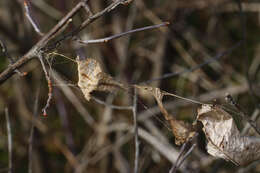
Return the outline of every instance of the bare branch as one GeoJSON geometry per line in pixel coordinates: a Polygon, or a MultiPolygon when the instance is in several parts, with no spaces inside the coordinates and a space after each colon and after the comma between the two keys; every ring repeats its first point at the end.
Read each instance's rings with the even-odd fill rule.
{"type": "Polygon", "coordinates": [[[46,46],[52,36],[55,35],[60,32],[61,28],[65,25],[66,25],[68,20],[74,16],[82,7],[85,3],[85,1],[80,2],[69,12],[46,34],[45,34],[43,38],[24,55],[17,61],[9,67],[4,70],[0,75],[0,85],[14,74],[15,70],[19,68],[30,61],[33,57],[37,56],[39,51],[40,50],[44,49],[45,51],[55,49],[59,44],[60,46],[61,42],[72,37],[77,34],[88,25],[93,22],[100,17],[109,12],[113,10],[121,4],[125,4],[129,1],[122,0],[118,0],[109,5],[108,7],[92,16],[90,16],[77,28],[73,31],[49,46],[47,48],[46,46]]]}

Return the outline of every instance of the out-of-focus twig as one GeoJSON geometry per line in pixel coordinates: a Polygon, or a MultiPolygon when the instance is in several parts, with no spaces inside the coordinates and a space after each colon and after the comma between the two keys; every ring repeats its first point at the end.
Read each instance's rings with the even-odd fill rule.
{"type": "Polygon", "coordinates": [[[58,20],[63,17],[63,14],[59,11],[53,7],[43,0],[36,0],[38,1],[33,0],[32,2],[31,0],[31,3],[45,14],[51,18],[51,19],[58,20]]]}
{"type": "Polygon", "coordinates": [[[62,79],[55,71],[52,71],[52,76],[56,83],[58,83],[58,84],[65,95],[69,99],[76,109],[80,114],[88,125],[93,128],[94,124],[95,126],[95,121],[88,112],[85,108],[84,106],[75,95],[62,79]]]}
{"type": "MultiPolygon", "coordinates": [[[[35,127],[34,129],[34,125],[32,122],[31,126],[29,140],[28,155],[28,173],[33,173],[33,145],[34,131],[35,127]]],[[[37,90],[39,91],[37,91],[34,105],[34,109],[33,116],[36,117],[37,117],[38,107],[39,97],[40,89],[37,90]]]]}
{"type": "Polygon", "coordinates": [[[138,89],[134,88],[134,92],[133,105],[133,116],[134,126],[134,130],[135,146],[135,156],[134,169],[134,173],[138,173],[139,157],[139,145],[138,130],[137,114],[137,90],[138,89]]]}
{"type": "Polygon", "coordinates": [[[214,57],[210,58],[206,61],[205,62],[198,65],[189,69],[178,72],[169,73],[165,74],[160,77],[152,79],[151,79],[147,81],[141,82],[144,83],[149,83],[153,81],[160,80],[168,79],[169,78],[180,75],[186,73],[194,71],[201,68],[202,67],[206,65],[214,62],[217,61],[224,56],[230,54],[232,52],[241,45],[243,41],[242,40],[238,42],[237,43],[227,50],[223,52],[219,53],[214,57]]]}
{"type": "Polygon", "coordinates": [[[131,110],[134,108],[131,106],[120,106],[109,104],[93,96],[92,95],[92,99],[98,103],[109,107],[112,109],[125,110],[131,110]]]}
{"type": "Polygon", "coordinates": [[[54,144],[62,153],[66,158],[71,165],[72,166],[76,169],[79,165],[79,161],[78,160],[68,148],[68,147],[61,142],[56,136],[53,140],[54,144]]]}
{"type": "Polygon", "coordinates": [[[73,134],[70,127],[70,123],[68,115],[67,108],[61,96],[61,92],[57,89],[55,89],[54,92],[55,99],[57,110],[59,114],[60,120],[64,131],[64,135],[66,140],[66,143],[72,153],[75,153],[75,144],[73,134]]]}
{"type": "Polygon", "coordinates": [[[10,121],[8,108],[5,108],[5,116],[7,125],[7,129],[8,145],[8,173],[12,173],[13,172],[12,169],[13,169],[12,164],[12,155],[13,157],[12,152],[12,137],[11,126],[10,121]]]}
{"type": "Polygon", "coordinates": [[[10,56],[7,50],[7,48],[3,40],[1,39],[3,38],[0,38],[0,42],[1,50],[5,57],[9,59],[7,60],[9,60],[11,64],[14,63],[14,59],[10,56]]]}
{"type": "MultiPolygon", "coordinates": [[[[6,58],[8,58],[8,59],[11,65],[12,64],[16,61],[9,55],[9,54],[6,46],[2,39],[0,37],[0,45],[3,53],[6,58]]],[[[21,76],[23,76],[27,74],[26,72],[21,73],[23,72],[21,72],[17,69],[14,71],[21,76]]]]}
{"type": "MultiPolygon", "coordinates": [[[[250,120],[254,122],[257,122],[257,118],[258,120],[260,113],[259,115],[260,111],[259,109],[255,109],[255,110],[251,116],[250,115],[250,120]]],[[[246,135],[251,125],[248,123],[244,126],[244,127],[241,133],[241,135],[246,135]]]]}
{"type": "MultiPolygon", "coordinates": [[[[171,146],[161,142],[155,137],[149,133],[145,130],[141,128],[139,128],[139,134],[140,138],[141,138],[147,142],[152,146],[160,153],[172,163],[175,164],[177,160],[178,152],[171,146]]],[[[180,168],[181,170],[183,169],[181,168],[180,168]]]]}

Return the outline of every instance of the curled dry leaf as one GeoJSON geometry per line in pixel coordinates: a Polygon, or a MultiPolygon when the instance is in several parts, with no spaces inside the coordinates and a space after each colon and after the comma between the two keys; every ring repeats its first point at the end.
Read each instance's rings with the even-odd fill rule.
{"type": "Polygon", "coordinates": [[[216,105],[205,104],[200,108],[198,110],[198,115],[197,120],[202,122],[203,126],[203,130],[205,134],[208,141],[207,148],[208,153],[216,157],[222,158],[235,164],[244,166],[249,164],[254,161],[260,159],[260,139],[255,137],[243,136],[240,133],[231,115],[218,106],[216,105]]]}
{"type": "Polygon", "coordinates": [[[175,117],[169,114],[163,105],[162,100],[165,95],[173,95],[170,93],[168,93],[164,91],[161,91],[159,88],[147,86],[143,86],[135,85],[135,87],[146,91],[148,92],[155,97],[156,100],[160,109],[160,110],[164,116],[165,119],[170,123],[172,130],[172,132],[175,137],[175,141],[176,145],[180,145],[188,141],[193,138],[196,133],[193,129],[191,125],[180,120],[175,119],[175,117]]]}
{"type": "Polygon", "coordinates": [[[103,72],[99,62],[94,59],[88,58],[87,59],[81,60],[77,59],[78,69],[78,76],[79,80],[78,81],[78,85],[83,93],[87,101],[88,100],[89,101],[91,97],[91,92],[96,90],[97,91],[104,91],[113,92],[114,90],[121,89],[125,89],[124,85],[116,81],[109,75],[103,72]]]}

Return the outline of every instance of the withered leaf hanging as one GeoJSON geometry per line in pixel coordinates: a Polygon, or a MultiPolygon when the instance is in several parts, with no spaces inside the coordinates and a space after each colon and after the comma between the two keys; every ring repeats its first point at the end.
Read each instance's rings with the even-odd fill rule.
{"type": "Polygon", "coordinates": [[[260,159],[260,139],[256,137],[242,136],[239,131],[231,115],[218,106],[209,104],[205,104],[200,108],[198,110],[198,115],[197,120],[202,122],[203,126],[203,130],[205,134],[208,141],[207,148],[208,153],[216,157],[222,158],[235,164],[244,166],[249,164],[254,161],[260,159]]]}
{"type": "Polygon", "coordinates": [[[154,96],[158,104],[159,108],[163,115],[166,120],[169,121],[170,124],[172,129],[172,132],[175,137],[175,141],[176,145],[180,145],[188,141],[193,138],[196,133],[191,125],[180,120],[177,120],[174,116],[170,115],[164,107],[162,101],[163,97],[166,95],[174,96],[173,95],[173,94],[160,90],[159,88],[147,86],[143,86],[135,85],[135,87],[146,91],[150,93],[150,94],[154,96]]]}
{"type": "Polygon", "coordinates": [[[94,59],[90,58],[85,59],[81,60],[78,57],[77,61],[78,67],[78,76],[79,80],[78,81],[78,85],[83,93],[85,97],[88,102],[91,98],[91,92],[95,91],[105,91],[112,92],[118,89],[125,89],[124,85],[116,81],[109,75],[103,72],[99,62],[94,59]]]}

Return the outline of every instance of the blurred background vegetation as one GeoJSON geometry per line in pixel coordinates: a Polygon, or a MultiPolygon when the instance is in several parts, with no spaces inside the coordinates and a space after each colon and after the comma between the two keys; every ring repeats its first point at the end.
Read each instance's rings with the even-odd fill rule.
{"type": "MultiPolygon", "coordinates": [[[[226,105],[224,99],[226,92],[231,93],[245,111],[256,119],[259,113],[259,96],[260,34],[259,30],[260,22],[260,1],[202,0],[135,0],[128,5],[122,5],[100,18],[77,35],[83,40],[100,38],[120,33],[132,29],[169,21],[170,26],[132,34],[106,43],[94,44],[82,47],[85,56],[97,59],[101,63],[104,70],[119,81],[126,83],[138,83],[157,78],[161,79],[145,84],[155,86],[172,93],[204,102],[215,102],[226,105]],[[199,67],[205,62],[212,60],[212,58],[219,58],[215,62],[199,67]],[[167,78],[160,78],[165,74],[179,73],[167,78]],[[243,43],[232,49],[239,42],[243,43]],[[195,68],[198,70],[184,72],[195,68]],[[222,56],[225,51],[230,52],[222,56]]],[[[18,70],[29,73],[24,77],[16,74],[0,85],[0,172],[8,172],[8,146],[5,109],[8,109],[12,136],[12,172],[75,172],[79,173],[88,172],[118,172],[122,173],[133,172],[135,151],[133,134],[131,130],[133,125],[132,110],[117,110],[108,105],[131,106],[133,101],[133,93],[122,92],[109,94],[105,93],[93,93],[94,96],[107,103],[108,107],[94,100],[87,102],[76,84],[78,79],[76,63],[59,55],[49,55],[46,60],[53,84],[53,98],[47,111],[48,116],[43,118],[41,110],[44,106],[48,97],[48,86],[41,66],[37,58],[33,60],[18,70]]],[[[138,124],[140,128],[140,147],[139,172],[168,172],[178,155],[180,147],[175,145],[169,124],[163,118],[153,97],[144,93],[138,92],[138,124]],[[150,141],[160,142],[161,146],[150,141]]],[[[34,30],[24,14],[23,0],[0,0],[0,37],[7,47],[9,55],[16,61],[38,42],[40,37],[34,30]]],[[[185,161],[178,172],[216,173],[239,172],[260,172],[259,162],[253,163],[246,168],[238,167],[229,162],[208,155],[205,148],[206,142],[202,132],[197,139],[197,147],[185,161]]],[[[46,33],[66,14],[77,4],[80,0],[32,0],[32,6],[33,14],[42,31],[46,33]]],[[[168,111],[179,119],[192,123],[196,117],[196,110],[198,106],[175,98],[165,98],[164,104],[168,111]]],[[[74,59],[77,55],[75,50],[79,45],[72,40],[66,40],[54,51],[74,59]]],[[[97,13],[113,2],[112,0],[89,0],[88,4],[92,12],[97,13]]],[[[73,21],[68,27],[58,38],[69,32],[82,23],[87,16],[83,10],[73,17],[73,21]]],[[[0,71],[3,71],[11,64],[4,53],[0,51],[0,71]]],[[[240,122],[241,130],[244,124],[240,122]]]]}

